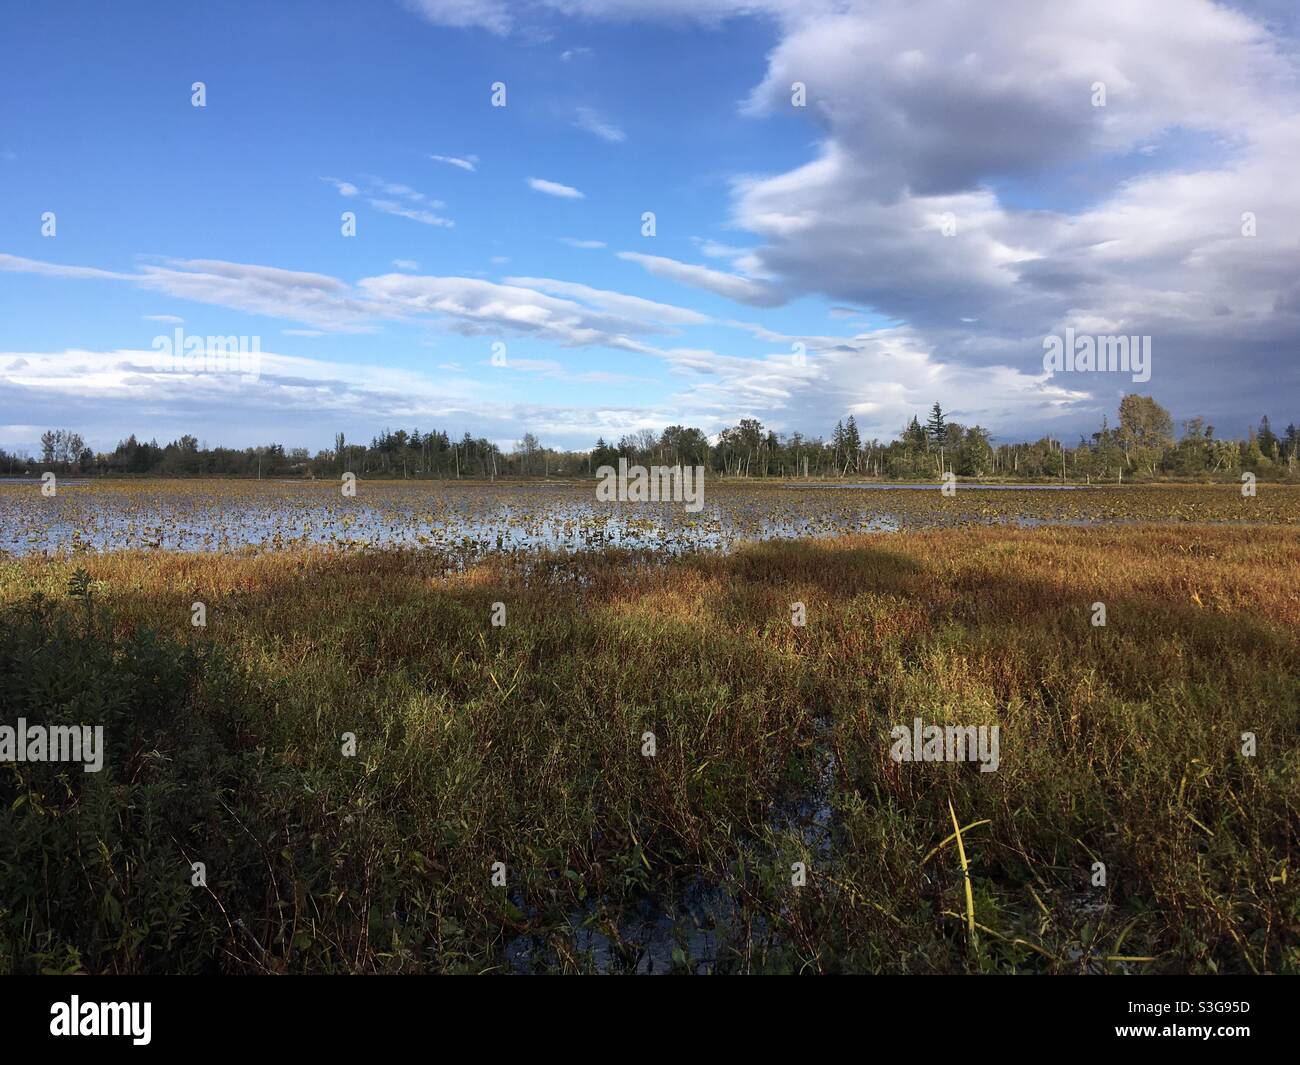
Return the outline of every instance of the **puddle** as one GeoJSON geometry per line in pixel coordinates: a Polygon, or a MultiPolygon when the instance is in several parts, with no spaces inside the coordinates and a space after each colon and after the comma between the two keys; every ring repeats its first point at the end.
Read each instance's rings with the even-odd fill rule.
{"type": "MultiPolygon", "coordinates": [[[[712,973],[737,911],[731,895],[697,877],[687,882],[675,901],[644,897],[619,917],[615,935],[607,934],[595,903],[569,916],[569,947],[581,968],[603,974],[616,973],[648,975],[663,975],[675,972],[712,973]]],[[[506,962],[512,971],[523,974],[538,971],[555,971],[560,961],[554,946],[537,936],[518,936],[506,946],[506,962]]]]}

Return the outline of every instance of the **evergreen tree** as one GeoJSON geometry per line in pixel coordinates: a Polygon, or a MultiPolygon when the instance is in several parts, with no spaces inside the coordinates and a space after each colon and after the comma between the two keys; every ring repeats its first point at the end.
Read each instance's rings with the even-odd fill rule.
{"type": "Polygon", "coordinates": [[[918,451],[925,449],[927,437],[925,429],[921,426],[917,417],[915,415],[906,427],[903,434],[903,443],[908,450],[918,451]]]}
{"type": "Polygon", "coordinates": [[[936,401],[933,406],[926,428],[927,437],[931,444],[937,447],[943,445],[945,441],[946,423],[940,404],[936,401]]]}
{"type": "Polygon", "coordinates": [[[850,415],[844,427],[843,440],[845,451],[845,465],[852,464],[855,470],[859,470],[859,465],[861,450],[861,441],[854,416],[850,415]]]}
{"type": "Polygon", "coordinates": [[[1257,438],[1261,451],[1266,455],[1271,454],[1278,439],[1276,435],[1271,428],[1268,416],[1264,414],[1258,430],[1257,438]]]}

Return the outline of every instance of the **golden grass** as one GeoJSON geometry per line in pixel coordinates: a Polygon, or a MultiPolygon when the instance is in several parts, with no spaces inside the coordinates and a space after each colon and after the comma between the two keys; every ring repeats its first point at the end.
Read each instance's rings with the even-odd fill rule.
{"type": "MultiPolygon", "coordinates": [[[[258,693],[259,747],[310,784],[310,800],[280,796],[283,837],[241,891],[252,899],[293,881],[318,908],[309,942],[256,912],[261,952],[228,944],[227,968],[398,971],[508,965],[507,944],[528,941],[547,968],[588,968],[591,934],[623,946],[633,967],[649,946],[627,921],[645,900],[678,923],[688,956],[700,946],[687,898],[698,882],[727,903],[708,966],[730,970],[1297,971],[1300,900],[1293,871],[1300,817],[1299,538],[1288,513],[1269,526],[970,527],[749,546],[670,562],[625,552],[483,558],[453,572],[440,552],[291,550],[245,555],[134,552],[0,561],[0,604],[20,604],[37,591],[57,599],[77,566],[87,570],[120,638],[145,625],[186,644],[219,646],[233,656],[258,693]],[[1000,724],[1004,765],[994,774],[952,764],[897,764],[888,758],[888,728],[917,716],[934,723],[1000,724]],[[359,766],[339,760],[336,737],[347,730],[364,737],[359,766]],[[485,870],[497,858],[509,861],[511,890],[492,893],[485,870]],[[328,872],[309,863],[298,823],[316,848],[342,855],[328,872]],[[789,887],[790,861],[809,864],[808,887],[789,887]],[[365,838],[340,823],[345,809],[365,817],[365,838]],[[207,628],[190,627],[191,602],[207,604],[207,628]],[[640,756],[642,732],[656,732],[659,755],[640,756]],[[1241,732],[1257,733],[1258,755],[1241,756],[1241,732]],[[507,626],[490,626],[491,603],[506,603],[507,626]],[[1106,863],[1107,887],[1091,886],[1092,862],[1106,863]],[[1091,625],[1092,603],[1106,603],[1107,626],[1091,625]],[[806,604],[807,626],[790,624],[794,601],[806,604]]],[[[127,969],[132,962],[115,953],[97,964],[127,969]]]]}

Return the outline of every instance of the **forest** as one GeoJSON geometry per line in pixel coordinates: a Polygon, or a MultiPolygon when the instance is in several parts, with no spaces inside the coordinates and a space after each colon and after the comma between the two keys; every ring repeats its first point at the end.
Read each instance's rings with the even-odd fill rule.
{"type": "Polygon", "coordinates": [[[1072,444],[1048,434],[1032,442],[997,442],[986,428],[950,420],[936,401],[924,421],[915,415],[892,440],[864,439],[852,414],[836,423],[828,437],[777,432],[748,417],[710,437],[700,428],[672,425],[660,431],[643,429],[612,442],[599,437],[588,452],[548,448],[528,431],[509,448],[467,432],[457,439],[445,430],[384,430],[363,444],[336,433],[333,447],[317,451],[275,443],[241,449],[206,445],[190,434],[164,444],[130,435],[109,452],[95,452],[74,429],[45,431],[40,456],[0,452],[0,476],[33,476],[46,471],[83,476],[334,478],[348,472],[367,477],[445,479],[584,478],[624,457],[633,463],[703,466],[712,474],[735,478],[929,480],[951,473],[959,477],[1031,481],[1048,479],[1105,483],[1138,480],[1234,477],[1246,470],[1268,480],[1296,478],[1300,444],[1300,427],[1293,421],[1279,434],[1266,415],[1242,437],[1223,437],[1201,417],[1185,419],[1177,433],[1172,415],[1151,397],[1134,394],[1122,398],[1114,426],[1107,417],[1096,431],[1072,444]]]}

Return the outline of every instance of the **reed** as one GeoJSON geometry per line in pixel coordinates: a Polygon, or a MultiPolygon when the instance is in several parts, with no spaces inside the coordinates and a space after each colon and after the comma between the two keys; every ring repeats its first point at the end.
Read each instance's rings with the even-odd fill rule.
{"type": "Polygon", "coordinates": [[[674,560],[626,552],[490,557],[460,568],[439,551],[286,550],[243,555],[140,552],[0,560],[0,724],[14,717],[102,720],[110,749],[101,775],[33,764],[0,766],[0,967],[8,971],[368,972],[632,969],[903,972],[1298,972],[1300,908],[1295,872],[1300,816],[1300,680],[1297,673],[1300,540],[1292,526],[1186,526],[974,527],[758,544],[674,560]],[[891,760],[889,730],[912,720],[1001,727],[1001,767],[891,760]],[[206,863],[206,886],[191,885],[191,862],[206,863]],[[206,604],[206,628],[191,625],[193,602],[206,604]],[[1093,603],[1106,603],[1107,625],[1092,625],[1093,603]],[[793,602],[805,604],[807,625],[791,624],[793,602]],[[792,886],[793,863],[806,865],[807,884],[792,886]],[[505,603],[505,626],[492,626],[493,603],[505,603]],[[345,732],[356,736],[356,757],[342,754],[345,732]]]}

